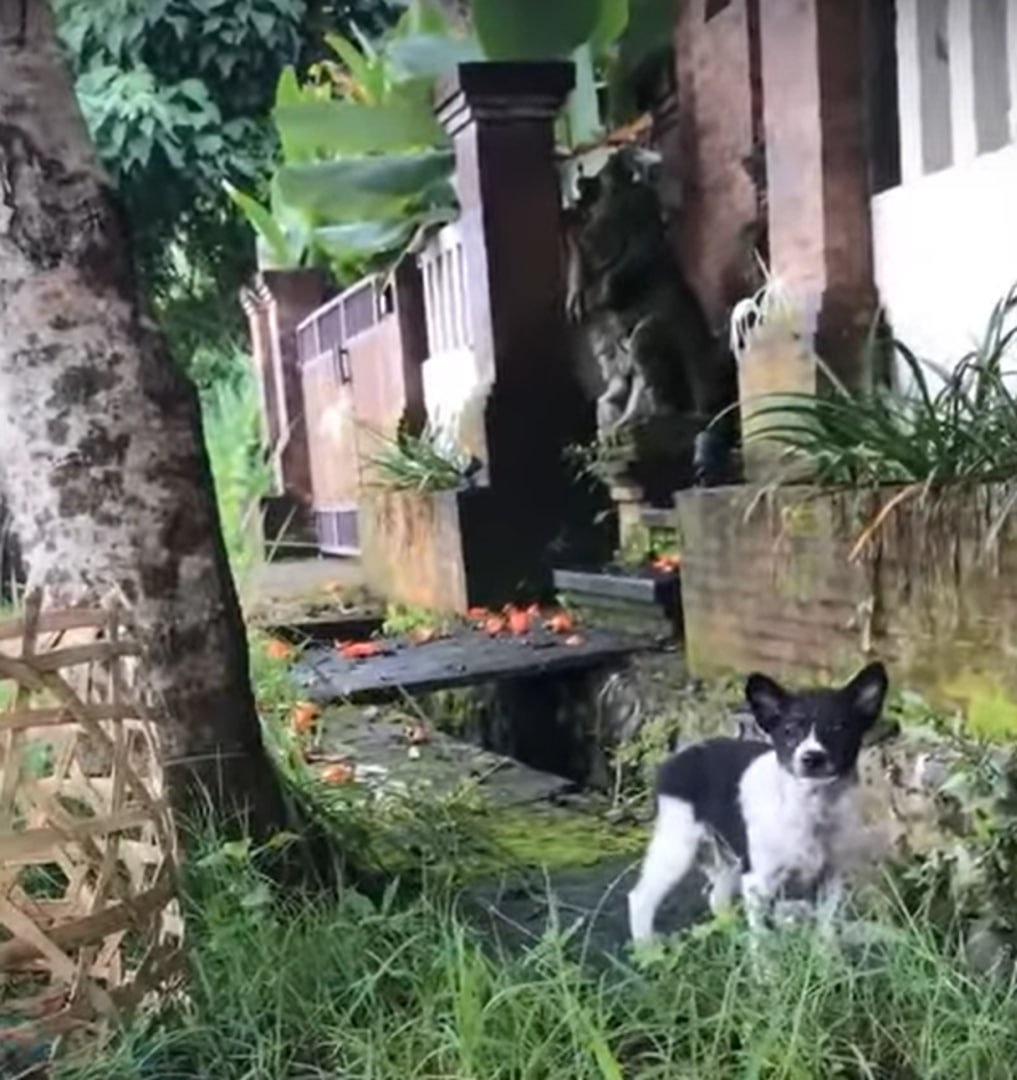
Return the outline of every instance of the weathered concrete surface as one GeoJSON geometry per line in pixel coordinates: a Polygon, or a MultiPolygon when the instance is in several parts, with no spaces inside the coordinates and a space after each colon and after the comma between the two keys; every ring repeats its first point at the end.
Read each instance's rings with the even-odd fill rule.
{"type": "Polygon", "coordinates": [[[245,614],[249,622],[261,627],[299,625],[316,619],[331,619],[354,615],[361,617],[378,616],[382,611],[382,604],[367,591],[359,561],[351,558],[313,558],[259,564],[253,572],[249,587],[244,590],[245,614]]]}
{"type": "MultiPolygon", "coordinates": [[[[548,868],[545,875],[533,874],[524,883],[510,878],[469,887],[464,898],[480,923],[503,945],[531,945],[552,925],[564,931],[576,928],[569,942],[570,951],[593,964],[607,956],[623,954],[629,943],[627,896],[638,874],[638,859],[608,857],[588,867],[548,868]]],[[[695,873],[679,886],[662,905],[654,923],[661,936],[673,933],[708,915],[704,879],[695,873]]]]}

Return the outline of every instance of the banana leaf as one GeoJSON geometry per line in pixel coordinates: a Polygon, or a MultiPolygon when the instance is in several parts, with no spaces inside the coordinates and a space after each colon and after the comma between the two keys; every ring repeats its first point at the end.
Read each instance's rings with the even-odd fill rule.
{"type": "Polygon", "coordinates": [[[630,16],[630,7],[629,0],[601,0],[599,18],[588,43],[595,54],[607,49],[616,42],[626,29],[630,16]]]}
{"type": "Polygon", "coordinates": [[[482,60],[484,56],[479,43],[473,38],[456,38],[433,34],[420,34],[394,40],[387,46],[386,53],[395,75],[398,79],[436,79],[452,72],[459,63],[482,60]]]}
{"type": "Polygon", "coordinates": [[[287,203],[337,224],[397,218],[409,202],[419,196],[437,182],[451,178],[455,158],[451,151],[434,150],[410,154],[358,157],[334,161],[282,166],[277,175],[280,193],[287,203]]]}
{"type": "Polygon", "coordinates": [[[432,107],[421,96],[393,95],[390,101],[380,105],[368,105],[342,100],[308,100],[276,106],[274,117],[287,160],[292,162],[317,153],[339,156],[395,152],[445,145],[447,137],[435,118],[432,107]]]}
{"type": "Polygon", "coordinates": [[[224,187],[229,197],[244,215],[255,232],[258,252],[258,263],[264,269],[294,269],[302,266],[307,248],[306,242],[285,227],[270,208],[266,207],[253,197],[225,182],[224,187]]]}
{"type": "Polygon", "coordinates": [[[472,0],[473,25],[486,57],[493,60],[536,60],[568,57],[573,51],[592,37],[601,20],[603,0],[488,0],[472,0]]]}

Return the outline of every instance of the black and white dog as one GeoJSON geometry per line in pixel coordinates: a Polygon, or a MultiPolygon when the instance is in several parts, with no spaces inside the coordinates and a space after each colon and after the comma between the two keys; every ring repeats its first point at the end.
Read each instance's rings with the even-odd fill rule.
{"type": "Polygon", "coordinates": [[[758,930],[775,900],[787,886],[796,886],[814,893],[819,924],[828,930],[843,895],[845,869],[858,849],[861,819],[856,800],[858,785],[857,762],[864,735],[880,717],[889,683],[884,665],[873,662],[842,688],[789,692],[765,675],[753,674],[746,683],[746,696],[756,722],[771,742],[719,737],[685,748],[664,763],[658,777],[656,821],[639,880],[629,896],[630,931],[636,943],[652,938],[654,915],[667,894],[687,875],[705,848],[711,851],[703,865],[710,883],[710,909],[718,914],[741,892],[750,928],[758,930]]]}

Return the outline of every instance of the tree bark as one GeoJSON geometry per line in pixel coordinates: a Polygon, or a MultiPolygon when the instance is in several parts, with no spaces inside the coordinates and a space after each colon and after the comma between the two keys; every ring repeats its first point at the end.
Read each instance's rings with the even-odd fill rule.
{"type": "Polygon", "coordinates": [[[132,263],[125,217],[91,144],[59,49],[47,0],[0,0],[0,451],[7,501],[28,570],[29,585],[42,585],[51,603],[75,602],[117,586],[134,608],[146,653],[145,669],[160,724],[168,788],[177,810],[200,811],[204,803],[218,816],[262,834],[279,826],[284,818],[282,792],[263,744],[252,691],[244,626],[223,543],[196,393],[172,361],[165,341],[145,309],[132,263]]]}

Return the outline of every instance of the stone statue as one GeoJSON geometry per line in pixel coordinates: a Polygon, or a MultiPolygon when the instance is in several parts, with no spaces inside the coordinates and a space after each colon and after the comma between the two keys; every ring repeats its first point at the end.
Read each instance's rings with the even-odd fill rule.
{"type": "Polygon", "coordinates": [[[615,439],[625,429],[637,443],[631,478],[668,498],[673,490],[696,480],[696,454],[701,481],[718,461],[718,438],[706,429],[717,412],[737,397],[734,364],[724,345],[715,338],[698,301],[676,263],[663,220],[656,185],[656,154],[630,146],[615,153],[597,177],[580,181],[579,196],[568,219],[568,314],[584,338],[587,365],[594,364],[599,382],[597,397],[598,436],[615,439]]]}

